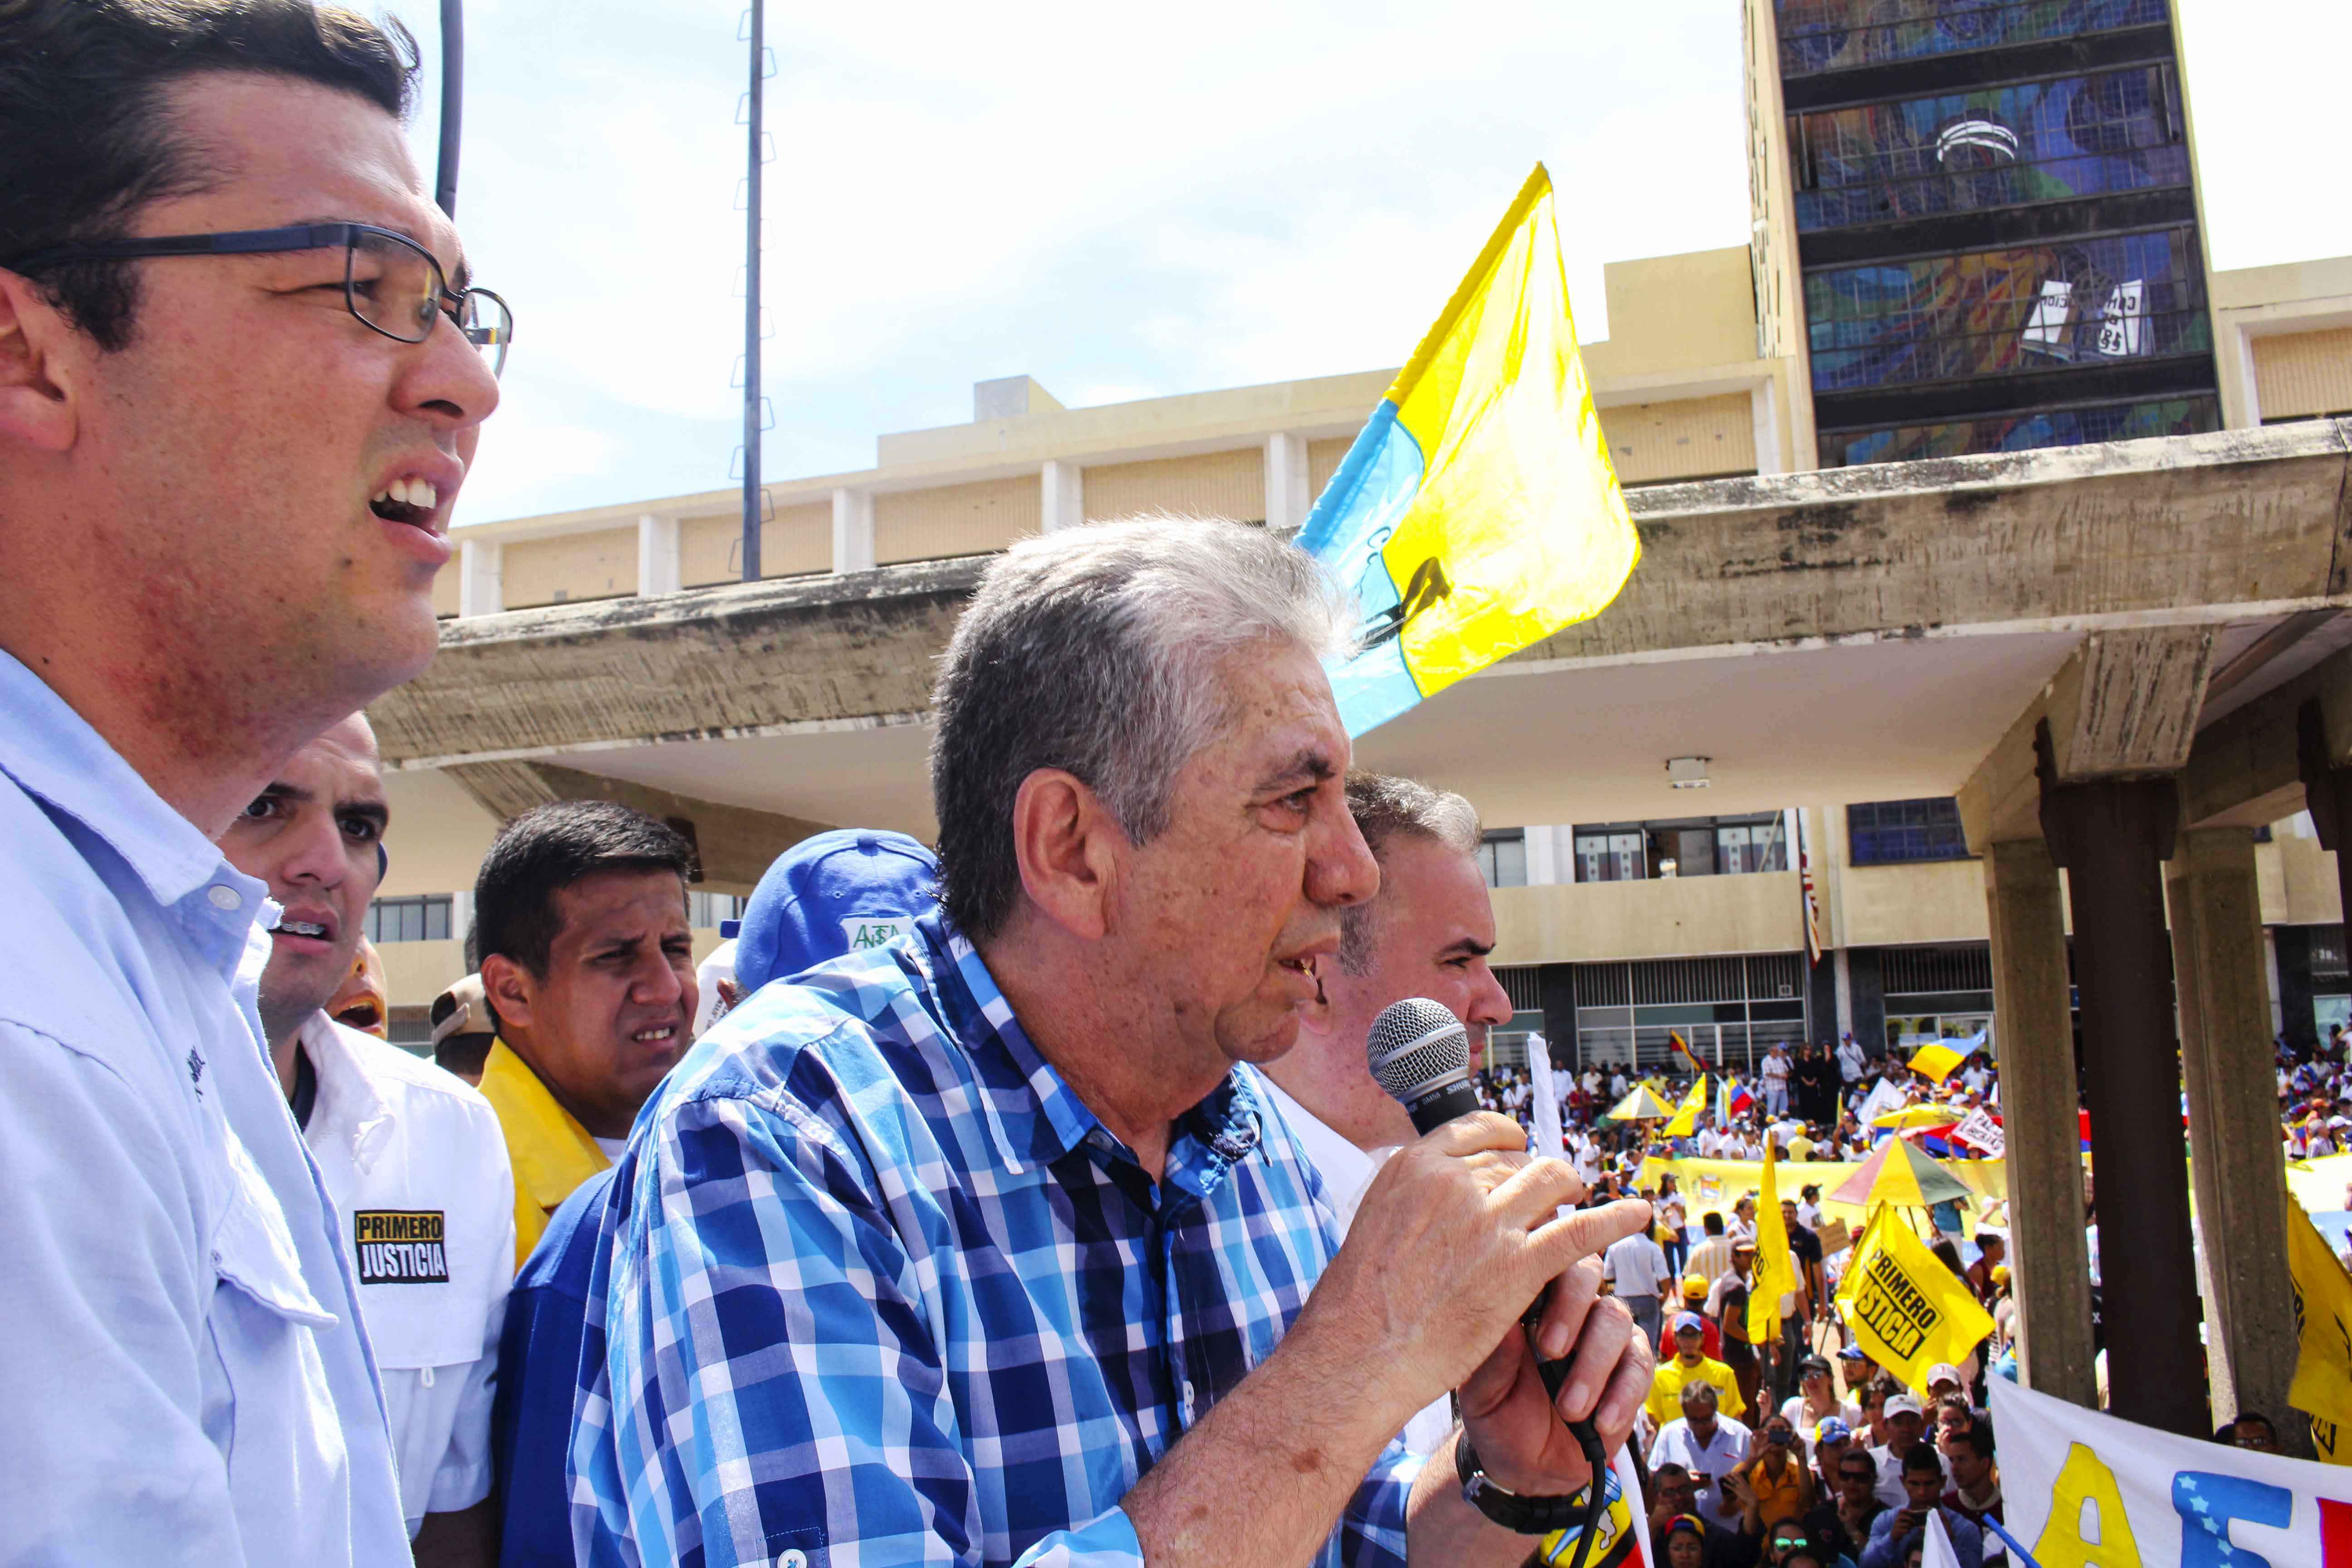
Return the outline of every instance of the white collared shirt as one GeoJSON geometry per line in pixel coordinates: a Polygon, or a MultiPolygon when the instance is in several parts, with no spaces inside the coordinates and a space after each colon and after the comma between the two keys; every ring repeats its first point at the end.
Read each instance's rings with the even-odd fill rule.
{"type": "Polygon", "coordinates": [[[427,1512],[454,1512],[483,1500],[491,1489],[489,1428],[493,1385],[513,1254],[513,1195],[509,1157],[495,1113],[479,1091],[430,1061],[329,1020],[322,1011],[305,1022],[299,1037],[317,1073],[318,1093],[305,1131],[353,1264],[363,1320],[375,1352],[395,1458],[404,1521],[412,1537],[427,1512]]]}
{"type": "Polygon", "coordinates": [[[378,1386],[326,1196],[263,1044],[254,989],[268,955],[266,886],[236,871],[73,710],[16,659],[0,658],[0,1342],[12,1346],[6,1419],[0,1421],[0,1560],[118,1563],[369,1565],[405,1561],[408,1552],[378,1386]]]}
{"type": "MultiPolygon", "coordinates": [[[[1261,1075],[1260,1082],[1310,1165],[1314,1167],[1332,1201],[1339,1238],[1343,1243],[1366,1189],[1386,1159],[1397,1152],[1393,1146],[1368,1153],[1320,1121],[1270,1079],[1261,1075]]],[[[1450,1436],[1454,1425],[1450,1398],[1443,1396],[1412,1416],[1401,1435],[1409,1452],[1424,1455],[1433,1452],[1450,1436]]]]}

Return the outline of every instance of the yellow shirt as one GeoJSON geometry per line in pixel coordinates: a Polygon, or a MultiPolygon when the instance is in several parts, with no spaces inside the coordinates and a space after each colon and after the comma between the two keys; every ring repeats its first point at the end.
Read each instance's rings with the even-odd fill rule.
{"type": "Polygon", "coordinates": [[[527,1064],[500,1040],[495,1040],[485,1059],[479,1090],[496,1110],[514,1174],[515,1267],[518,1271],[530,1256],[553,1212],[579,1186],[612,1163],[592,1136],[554,1098],[527,1064]]]}
{"type": "Polygon", "coordinates": [[[1696,1367],[1685,1367],[1678,1355],[1656,1366],[1645,1408],[1656,1428],[1681,1416],[1680,1394],[1685,1381],[1700,1381],[1713,1384],[1717,1389],[1718,1414],[1736,1419],[1744,1414],[1747,1407],[1740,1394],[1735,1374],[1724,1363],[1702,1356],[1696,1367]]]}

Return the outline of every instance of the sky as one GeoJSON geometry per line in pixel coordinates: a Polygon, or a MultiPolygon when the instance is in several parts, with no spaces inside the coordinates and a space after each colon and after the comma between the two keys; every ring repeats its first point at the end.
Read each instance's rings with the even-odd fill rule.
{"type": "MultiPolygon", "coordinates": [[[[1736,0],[1425,5],[1200,0],[1179,9],[1026,0],[990,7],[908,0],[885,6],[770,6],[766,202],[765,475],[772,479],[871,468],[876,434],[968,421],[974,381],[1027,374],[1072,407],[1398,365],[1449,294],[1533,163],[1550,168],[1580,338],[1604,339],[1603,262],[1743,244],[1749,226],[1736,0]]],[[[469,0],[459,222],[477,278],[511,301],[519,331],[495,415],[456,511],[461,524],[725,488],[740,437],[745,131],[735,121],[748,71],[740,0],[469,0]]],[[[2225,268],[2352,253],[2352,210],[2331,179],[2341,60],[2352,57],[2352,10],[2336,0],[2263,0],[2260,29],[2225,0],[2177,0],[2214,265],[2225,268]]],[[[412,132],[428,184],[437,139],[438,0],[392,0],[433,67],[412,132]]]]}

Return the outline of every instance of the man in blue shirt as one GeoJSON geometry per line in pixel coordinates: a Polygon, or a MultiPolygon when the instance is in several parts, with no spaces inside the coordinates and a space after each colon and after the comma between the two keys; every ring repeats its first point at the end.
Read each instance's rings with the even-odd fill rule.
{"type": "Polygon", "coordinates": [[[0,1337],[16,1349],[0,1440],[0,1559],[22,1563],[383,1563],[408,1557],[383,1404],[331,1209],[264,1048],[254,997],[276,909],[213,843],[305,741],[423,668],[436,644],[431,580],[449,552],[445,521],[479,423],[497,401],[492,369],[444,311],[465,278],[455,235],[411,163],[401,125],[416,58],[406,34],[297,0],[165,6],[29,0],[0,13],[0,1337]]]}
{"type": "Polygon", "coordinates": [[[1583,1189],[1562,1163],[1531,1159],[1507,1117],[1466,1115],[1404,1149],[1367,1189],[1342,1248],[1327,1195],[1270,1103],[1255,1065],[1290,1049],[1348,909],[1374,894],[1378,873],[1341,793],[1350,752],[1321,664],[1353,625],[1315,562],[1253,526],[1155,520],[1027,539],[991,565],[942,661],[932,763],[943,905],[904,939],[766,988],[700,1040],[642,1111],[610,1194],[590,1297],[573,1462],[575,1542],[584,1563],[1188,1564],[1517,1564],[1591,1474],[1562,1419],[1595,1418],[1604,1444],[1622,1447],[1649,1385],[1652,1356],[1620,1305],[1598,1298],[1598,1251],[1650,1223],[1639,1202],[1558,1215],[1583,1189]],[[1452,1387],[1467,1426],[1426,1465],[1390,1444],[1409,1416],[1452,1387]],[[1557,1278],[1535,1341],[1572,1360],[1555,1406],[1519,1313],[1557,1278]]]}
{"type": "MultiPolygon", "coordinates": [[[[571,1568],[574,1559],[565,1473],[588,1293],[612,1172],[608,1169],[584,1182],[559,1207],[513,1284],[508,1300],[492,1422],[493,1461],[502,1524],[499,1559],[504,1568],[571,1568]]],[[[908,930],[936,900],[936,860],[929,851],[906,835],[871,830],[839,830],[812,836],[777,859],[763,875],[743,913],[729,1006],[770,983],[908,930]]]]}
{"type": "Polygon", "coordinates": [[[1871,1522],[1869,1538],[1861,1554],[1860,1568],[1901,1568],[1916,1536],[1931,1514],[1940,1514],[1960,1568],[1981,1568],[1983,1537],[1979,1526],[1961,1510],[1940,1504],[1947,1484],[1943,1459],[1934,1446],[1919,1440],[1903,1453],[1901,1478],[1906,1499],[1903,1506],[1882,1512],[1871,1522]]]}

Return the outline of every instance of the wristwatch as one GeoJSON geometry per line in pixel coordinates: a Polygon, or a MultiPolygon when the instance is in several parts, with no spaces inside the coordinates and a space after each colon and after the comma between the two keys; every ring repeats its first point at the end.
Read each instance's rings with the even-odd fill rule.
{"type": "Polygon", "coordinates": [[[1455,1453],[1457,1473],[1465,1500],[1489,1520],[1518,1533],[1539,1536],[1582,1524],[1592,1484],[1598,1484],[1599,1477],[1577,1492],[1564,1495],[1521,1495],[1502,1489],[1485,1474],[1465,1430],[1457,1436],[1455,1453]]]}

